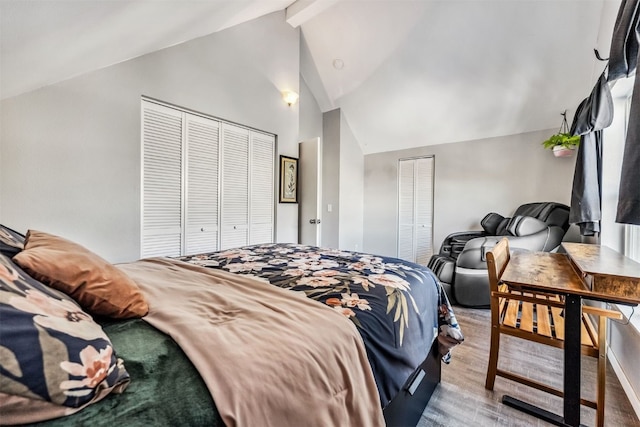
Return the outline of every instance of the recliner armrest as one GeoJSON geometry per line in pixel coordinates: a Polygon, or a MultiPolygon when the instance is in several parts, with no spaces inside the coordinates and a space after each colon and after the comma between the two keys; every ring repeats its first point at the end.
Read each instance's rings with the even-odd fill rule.
{"type": "MultiPolygon", "coordinates": [[[[456,264],[457,267],[475,269],[486,269],[486,253],[490,251],[504,236],[487,236],[470,240],[465,246],[462,252],[458,256],[456,264]]],[[[545,225],[544,229],[531,234],[519,236],[507,236],[509,243],[511,249],[538,250],[550,250],[554,248],[547,248],[552,229],[545,225]]]]}
{"type": "Polygon", "coordinates": [[[470,269],[481,269],[486,270],[486,252],[490,251],[502,237],[498,236],[487,236],[470,240],[465,246],[465,247],[458,257],[456,265],[458,267],[470,269]]]}
{"type": "Polygon", "coordinates": [[[469,240],[480,237],[485,236],[485,231],[465,231],[463,232],[456,232],[448,235],[444,240],[441,246],[439,251],[439,255],[454,257],[454,260],[463,249],[465,245],[469,240]]]}

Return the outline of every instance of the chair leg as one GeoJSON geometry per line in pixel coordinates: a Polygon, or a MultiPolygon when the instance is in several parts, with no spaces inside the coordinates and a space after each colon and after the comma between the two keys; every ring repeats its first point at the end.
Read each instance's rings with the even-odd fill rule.
{"type": "Polygon", "coordinates": [[[497,371],[498,357],[499,350],[500,344],[500,330],[498,325],[492,325],[491,332],[491,336],[489,358],[486,379],[485,384],[485,388],[489,390],[493,390],[497,371]]]}
{"type": "Polygon", "coordinates": [[[597,405],[596,414],[596,427],[604,427],[605,394],[606,376],[606,369],[607,359],[606,355],[607,351],[606,336],[607,318],[604,316],[599,316],[598,331],[598,351],[597,374],[597,394],[596,401],[597,405]]]}

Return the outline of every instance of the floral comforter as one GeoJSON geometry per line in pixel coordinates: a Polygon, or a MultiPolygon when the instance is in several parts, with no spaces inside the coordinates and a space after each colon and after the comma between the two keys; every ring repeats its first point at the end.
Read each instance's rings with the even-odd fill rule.
{"type": "Polygon", "coordinates": [[[337,310],[356,325],[364,342],[383,406],[395,396],[408,378],[425,358],[437,336],[445,364],[450,360],[450,349],[462,341],[463,336],[445,293],[438,281],[428,268],[398,259],[361,253],[293,244],[261,244],[211,253],[182,257],[178,259],[198,265],[256,277],[282,288],[304,293],[308,297],[337,310]]]}

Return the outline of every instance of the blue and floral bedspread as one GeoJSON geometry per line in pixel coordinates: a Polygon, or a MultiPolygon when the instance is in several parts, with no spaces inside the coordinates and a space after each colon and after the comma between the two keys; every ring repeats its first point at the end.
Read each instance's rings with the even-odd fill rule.
{"type": "Polygon", "coordinates": [[[450,360],[450,349],[462,341],[463,337],[447,297],[436,277],[428,268],[399,259],[354,252],[292,244],[261,244],[211,253],[181,257],[180,260],[199,265],[257,277],[279,287],[301,292],[341,313],[355,324],[362,336],[377,384],[383,406],[394,397],[411,374],[426,357],[437,336],[444,363],[450,360]]]}

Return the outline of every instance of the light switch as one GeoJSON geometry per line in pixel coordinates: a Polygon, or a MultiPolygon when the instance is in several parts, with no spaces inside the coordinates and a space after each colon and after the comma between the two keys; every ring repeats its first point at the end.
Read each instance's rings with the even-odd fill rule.
{"type": "Polygon", "coordinates": [[[332,212],[332,204],[328,204],[327,207],[327,212],[332,212]]]}

